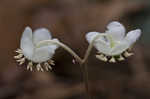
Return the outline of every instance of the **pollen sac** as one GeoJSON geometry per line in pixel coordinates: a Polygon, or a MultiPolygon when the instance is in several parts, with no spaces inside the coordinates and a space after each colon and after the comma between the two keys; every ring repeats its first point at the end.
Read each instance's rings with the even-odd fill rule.
{"type": "Polygon", "coordinates": [[[19,59],[23,57],[23,54],[18,54],[20,55],[14,56],[15,59],[19,59]]]}
{"type": "Polygon", "coordinates": [[[49,64],[54,66],[55,64],[53,60],[49,60],[48,63],[49,64]]]}
{"type": "Polygon", "coordinates": [[[111,63],[115,63],[116,61],[114,57],[113,57],[108,61],[111,63]]]}
{"type": "Polygon", "coordinates": [[[42,68],[40,63],[36,65],[36,67],[38,71],[42,71],[43,72],[44,71],[43,68],[42,68]]]}
{"type": "Polygon", "coordinates": [[[130,53],[126,51],[125,52],[119,55],[113,56],[107,56],[103,54],[98,52],[98,55],[97,53],[96,58],[102,61],[111,63],[115,63],[120,61],[124,61],[126,57],[132,56],[133,54],[134,53],[130,53]]]}
{"type": "Polygon", "coordinates": [[[46,62],[45,61],[44,66],[47,71],[52,70],[52,67],[46,62]]]}
{"type": "Polygon", "coordinates": [[[129,57],[135,54],[131,53],[127,52],[129,51],[125,51],[124,54],[125,57],[129,57]]]}
{"type": "Polygon", "coordinates": [[[22,50],[20,49],[18,49],[14,52],[21,54],[22,54],[22,50]]]}
{"type": "Polygon", "coordinates": [[[118,61],[122,61],[126,59],[121,55],[120,55],[118,59],[118,61]]]}
{"type": "Polygon", "coordinates": [[[32,71],[33,69],[33,63],[31,62],[29,62],[27,66],[27,70],[28,70],[32,71]]]}
{"type": "Polygon", "coordinates": [[[107,62],[108,58],[107,60],[107,57],[102,54],[98,55],[96,55],[96,58],[105,62],[107,62]]]}

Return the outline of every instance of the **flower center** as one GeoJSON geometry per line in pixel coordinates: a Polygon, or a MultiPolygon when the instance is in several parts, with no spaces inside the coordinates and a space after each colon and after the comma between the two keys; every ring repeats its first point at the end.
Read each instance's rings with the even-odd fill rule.
{"type": "Polygon", "coordinates": [[[110,43],[110,47],[112,48],[116,45],[117,41],[116,43],[115,40],[114,41],[111,35],[107,35],[108,39],[110,43]]]}

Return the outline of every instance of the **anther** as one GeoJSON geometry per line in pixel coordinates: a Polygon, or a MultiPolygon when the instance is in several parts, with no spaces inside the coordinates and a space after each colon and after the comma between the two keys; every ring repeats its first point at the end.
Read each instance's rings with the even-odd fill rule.
{"type": "Polygon", "coordinates": [[[25,62],[25,58],[21,58],[21,59],[15,61],[19,62],[19,65],[21,65],[25,62]]]}
{"type": "Polygon", "coordinates": [[[118,59],[120,61],[121,61],[125,60],[123,56],[121,54],[118,59]]]}
{"type": "Polygon", "coordinates": [[[49,69],[52,70],[52,68],[46,61],[44,64],[46,70],[49,71],[49,69]]]}
{"type": "Polygon", "coordinates": [[[29,62],[27,66],[27,70],[28,70],[32,71],[33,69],[33,63],[31,62],[29,62]]]}
{"type": "Polygon", "coordinates": [[[53,60],[50,60],[48,61],[50,65],[55,65],[53,60]]]}
{"type": "Polygon", "coordinates": [[[18,52],[16,53],[22,54],[22,50],[20,49],[18,49],[14,52],[18,52]]]}
{"type": "Polygon", "coordinates": [[[108,61],[111,63],[115,63],[116,61],[114,57],[113,57],[108,61]]]}
{"type": "Polygon", "coordinates": [[[14,56],[15,59],[19,59],[23,57],[23,54],[18,54],[20,55],[14,56]]]}
{"type": "Polygon", "coordinates": [[[130,52],[125,51],[124,55],[125,57],[129,57],[135,54],[131,53],[128,53],[130,52]]]}
{"type": "Polygon", "coordinates": [[[43,72],[44,71],[43,68],[42,69],[40,62],[39,65],[38,63],[36,67],[38,71],[42,71],[43,72]]]}
{"type": "Polygon", "coordinates": [[[107,57],[102,54],[100,55],[96,55],[96,58],[105,62],[108,60],[107,57]]]}

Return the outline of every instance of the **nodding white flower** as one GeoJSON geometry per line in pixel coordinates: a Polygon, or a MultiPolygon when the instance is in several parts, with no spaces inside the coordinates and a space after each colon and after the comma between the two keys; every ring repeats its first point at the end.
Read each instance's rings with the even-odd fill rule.
{"type": "Polygon", "coordinates": [[[38,71],[44,71],[44,68],[43,70],[42,66],[48,71],[49,69],[53,69],[51,67],[51,65],[54,65],[54,61],[50,59],[54,56],[55,51],[58,47],[58,45],[54,44],[49,45],[41,47],[36,47],[36,45],[41,41],[46,40],[50,40],[59,41],[56,39],[52,39],[52,37],[49,31],[45,28],[41,28],[36,30],[32,33],[32,29],[30,27],[26,27],[23,33],[21,38],[20,49],[17,49],[16,52],[20,54],[19,55],[13,57],[18,60],[16,61],[20,63],[18,64],[21,65],[26,61],[24,60],[28,60],[29,62],[27,66],[27,69],[31,70],[32,72],[33,68],[33,64],[36,64],[36,67],[38,71]]]}
{"type": "Polygon", "coordinates": [[[128,57],[132,55],[133,55],[133,53],[129,53],[128,50],[136,41],[140,36],[141,34],[141,30],[139,29],[133,30],[129,32],[125,35],[125,33],[126,31],[124,26],[120,23],[116,21],[114,21],[110,23],[107,26],[107,30],[104,32],[106,33],[92,32],[87,33],[86,38],[89,43],[91,43],[93,39],[97,36],[99,37],[97,38],[96,38],[93,44],[94,46],[98,51],[99,55],[96,55],[97,58],[101,60],[105,61],[114,62],[112,63],[116,62],[116,61],[115,57],[116,58],[120,61],[124,60],[124,57],[128,57]],[[100,36],[101,34],[105,34],[105,36],[100,36]]]}

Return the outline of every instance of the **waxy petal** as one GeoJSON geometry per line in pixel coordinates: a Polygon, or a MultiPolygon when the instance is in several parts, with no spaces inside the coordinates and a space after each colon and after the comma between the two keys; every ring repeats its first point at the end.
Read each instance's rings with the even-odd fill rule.
{"type": "Polygon", "coordinates": [[[100,33],[98,32],[90,32],[86,34],[86,38],[89,43],[91,43],[94,38],[100,33]]]}
{"type": "Polygon", "coordinates": [[[51,59],[54,53],[53,49],[52,51],[49,50],[51,50],[49,46],[44,46],[46,47],[36,48],[34,54],[32,58],[32,61],[36,63],[41,63],[50,59],[50,57],[51,59]]]}
{"type": "Polygon", "coordinates": [[[126,41],[127,39],[127,42],[131,45],[136,42],[136,41],[141,35],[141,30],[139,29],[135,29],[137,30],[133,30],[129,32],[128,33],[125,38],[126,41]]]}
{"type": "Polygon", "coordinates": [[[131,46],[127,43],[129,42],[123,41],[117,44],[116,45],[113,49],[112,47],[111,54],[112,56],[119,55],[121,54],[129,48],[131,46]]]}
{"type": "MultiPolygon", "coordinates": [[[[54,53],[55,53],[55,51],[59,46],[55,44],[51,44],[51,45],[39,47],[40,48],[36,48],[34,53],[33,60],[34,62],[38,62],[39,63],[47,61],[52,58],[54,53]]],[[[51,39],[55,41],[60,41],[57,39],[51,39]]]]}
{"type": "MultiPolygon", "coordinates": [[[[109,40],[105,40],[107,39],[103,37],[105,36],[101,36],[94,41],[94,45],[98,51],[105,54],[105,53],[109,53],[110,51],[110,45],[108,41],[109,40]]],[[[97,32],[89,32],[88,34],[87,32],[86,38],[89,43],[91,43],[94,38],[101,33],[97,32]]]]}
{"type": "Polygon", "coordinates": [[[48,29],[44,28],[40,28],[40,29],[35,30],[33,34],[33,43],[36,44],[41,41],[43,40],[47,40],[52,38],[50,33],[48,29]]]}
{"type": "Polygon", "coordinates": [[[30,27],[26,27],[23,33],[21,38],[21,42],[20,46],[25,57],[29,59],[30,61],[32,59],[33,51],[34,47],[32,41],[32,31],[30,27]]]}
{"type": "Polygon", "coordinates": [[[111,47],[110,49],[110,44],[106,42],[102,41],[104,40],[99,39],[95,41],[94,44],[94,45],[99,52],[107,55],[108,54],[110,53],[111,47]]]}
{"type": "Polygon", "coordinates": [[[111,35],[114,40],[122,40],[124,38],[125,34],[125,27],[120,23],[116,21],[114,21],[112,22],[107,25],[107,29],[109,29],[105,32],[111,35]]]}

